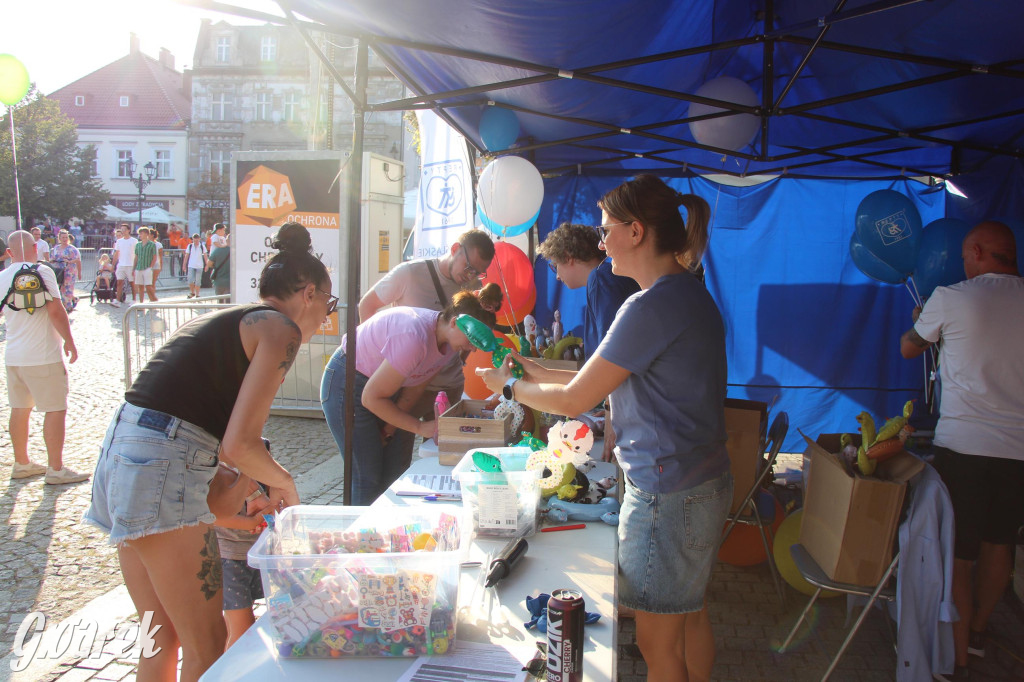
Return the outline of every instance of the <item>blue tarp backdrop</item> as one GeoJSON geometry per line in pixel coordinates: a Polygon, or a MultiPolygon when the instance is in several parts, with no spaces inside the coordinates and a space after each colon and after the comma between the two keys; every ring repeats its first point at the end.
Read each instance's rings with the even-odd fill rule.
{"type": "MultiPolygon", "coordinates": [[[[905,286],[881,284],[862,275],[849,257],[849,243],[855,209],[864,196],[877,189],[894,189],[912,198],[925,224],[945,215],[946,191],[913,181],[859,181],[779,179],[750,187],[723,186],[700,178],[668,180],[677,191],[702,195],[713,209],[710,247],[704,259],[707,286],[718,304],[727,328],[730,396],[767,401],[779,396],[775,409],[788,411],[791,424],[813,437],[820,432],[856,431],[855,414],[867,408],[877,419],[897,415],[906,399],[923,397],[924,373],[922,360],[904,361],[898,353],[898,338],[910,326],[913,301],[905,286]]],[[[577,176],[548,179],[540,224],[555,226],[564,221],[598,224],[601,216],[596,204],[602,194],[619,183],[619,179],[577,176]]],[[[556,281],[548,267],[535,267],[538,291],[536,317],[541,324],[549,324],[552,310],[560,309],[566,330],[581,327],[585,289],[569,290],[556,281]]],[[[803,450],[802,440],[794,427],[784,446],[789,451],[803,450]]]]}

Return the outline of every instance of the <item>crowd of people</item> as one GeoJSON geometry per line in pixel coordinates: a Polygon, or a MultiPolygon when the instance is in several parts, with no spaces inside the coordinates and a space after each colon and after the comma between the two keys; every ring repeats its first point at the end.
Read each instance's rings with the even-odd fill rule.
{"type": "MultiPolygon", "coordinates": [[[[710,206],[698,196],[678,193],[657,177],[641,174],[600,198],[601,225],[561,224],[539,247],[561,283],[588,291],[584,316],[585,362],[578,372],[555,370],[512,352],[501,368],[476,370],[491,391],[540,411],[572,417],[604,402],[609,411],[606,455],[621,466],[625,490],[618,528],[618,605],[635,613],[637,640],[652,680],[709,680],[716,654],[706,594],[733,494],[724,420],[727,375],[725,329],[721,314],[698,273],[709,239],[710,206]],[[525,368],[518,380],[512,373],[513,360],[525,368]]],[[[117,546],[125,583],[139,612],[153,611],[159,655],[139,661],[139,679],[175,679],[178,646],[183,650],[181,680],[197,679],[252,622],[251,603],[262,595],[260,581],[242,561],[262,512],[299,503],[295,482],[260,436],[276,391],[299,351],[338,306],[327,269],[313,254],[307,228],[289,221],[278,229],[259,281],[259,302],[203,315],[179,329],[140,372],[111,421],[94,473],[92,502],[84,519],[103,529],[117,546]],[[202,365],[186,389],[176,378],[202,365]]],[[[1015,344],[1024,333],[1024,281],[1019,274],[1013,235],[1005,225],[986,221],[973,229],[963,244],[966,282],[937,288],[900,342],[904,356],[913,357],[941,340],[942,414],[936,433],[936,467],[951,492],[957,523],[954,598],[961,617],[956,627],[958,676],[964,680],[967,654],[983,651],[986,621],[1009,578],[1010,548],[1024,517],[1024,397],[1024,359],[1015,344]]],[[[463,359],[473,346],[455,321],[467,314],[494,329],[496,304],[479,282],[496,254],[488,234],[470,229],[442,257],[402,262],[360,299],[354,374],[353,504],[369,505],[408,468],[415,437],[434,436],[433,399],[443,390],[453,403],[463,397],[463,359]]],[[[47,484],[73,483],[89,477],[63,468],[60,460],[68,380],[61,353],[73,364],[77,355],[66,312],[75,287],[61,289],[41,260],[59,264],[72,281],[81,275],[81,260],[65,231],[49,249],[34,231],[13,233],[6,252],[14,267],[37,267],[51,299],[43,316],[8,306],[7,370],[15,460],[12,479],[44,474],[47,484]],[[47,468],[27,457],[28,415],[33,407],[46,412],[47,468]]],[[[137,241],[124,224],[104,271],[115,273],[119,294],[129,281],[133,297],[156,299],[153,287],[161,253],[144,227],[137,241]]],[[[325,367],[320,393],[321,406],[339,450],[345,450],[347,336],[325,367]]],[[[197,295],[203,273],[216,268],[228,247],[225,224],[217,224],[207,246],[197,234],[185,248],[190,299],[197,295]]],[[[0,274],[0,291],[11,285],[13,267],[0,274]]]]}

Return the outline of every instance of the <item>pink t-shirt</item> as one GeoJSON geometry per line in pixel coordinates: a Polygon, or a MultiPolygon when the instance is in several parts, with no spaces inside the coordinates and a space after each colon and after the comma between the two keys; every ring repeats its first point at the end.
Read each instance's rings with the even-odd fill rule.
{"type": "MultiPolygon", "coordinates": [[[[443,352],[438,349],[435,330],[439,312],[427,309],[406,307],[395,307],[380,311],[358,326],[356,370],[369,378],[385,360],[406,378],[402,386],[414,386],[424,383],[442,369],[457,352],[448,345],[443,352]]],[[[342,348],[346,345],[347,335],[342,338],[342,348]]]]}

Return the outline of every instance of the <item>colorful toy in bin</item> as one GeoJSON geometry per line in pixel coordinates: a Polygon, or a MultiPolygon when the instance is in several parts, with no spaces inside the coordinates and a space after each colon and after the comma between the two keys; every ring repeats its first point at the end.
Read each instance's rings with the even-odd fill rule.
{"type": "MultiPolygon", "coordinates": [[[[492,353],[492,363],[495,368],[500,368],[504,360],[509,353],[509,349],[500,345],[492,330],[484,323],[467,314],[460,314],[456,320],[456,324],[474,346],[480,350],[492,353]]],[[[512,375],[517,378],[522,378],[524,374],[522,364],[513,360],[512,375]]]]}
{"type": "Polygon", "coordinates": [[[468,535],[457,517],[445,511],[426,508],[405,513],[409,516],[396,523],[388,516],[355,508],[298,506],[282,511],[273,530],[266,531],[249,553],[250,565],[261,569],[275,643],[279,656],[314,658],[417,656],[445,653],[454,646],[455,634],[454,610],[456,602],[460,568],[468,535]]]}

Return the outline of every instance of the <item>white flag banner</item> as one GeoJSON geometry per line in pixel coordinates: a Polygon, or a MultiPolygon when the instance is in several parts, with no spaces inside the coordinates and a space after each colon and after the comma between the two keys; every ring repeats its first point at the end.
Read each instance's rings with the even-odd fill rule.
{"type": "Polygon", "coordinates": [[[431,258],[443,256],[462,233],[473,227],[472,176],[465,139],[432,110],[418,110],[416,114],[420,130],[422,164],[420,172],[417,208],[414,230],[414,247],[413,254],[415,258],[431,258]]]}

